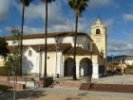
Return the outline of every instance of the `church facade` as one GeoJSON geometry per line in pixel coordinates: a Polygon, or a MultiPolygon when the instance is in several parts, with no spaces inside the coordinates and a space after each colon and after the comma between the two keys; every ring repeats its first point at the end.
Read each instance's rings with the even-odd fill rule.
{"type": "MultiPolygon", "coordinates": [[[[102,23],[100,19],[98,18],[96,22],[91,26],[91,35],[89,36],[88,34],[82,33],[78,33],[77,35],[76,54],[76,72],[77,78],[81,78],[82,76],[86,76],[91,74],[92,72],[92,78],[98,78],[105,74],[106,70],[105,65],[106,61],[107,45],[107,31],[106,26],[102,23]]],[[[59,33],[50,33],[48,34],[47,43],[47,70],[47,75],[50,76],[55,77],[59,77],[72,76],[72,68],[74,65],[73,55],[74,51],[74,32],[61,32],[59,33]]],[[[23,43],[24,47],[23,52],[23,63],[22,68],[23,74],[37,74],[41,76],[43,76],[44,72],[44,60],[45,52],[44,54],[45,46],[45,34],[34,34],[30,35],[24,35],[23,38],[23,43]]],[[[7,37],[7,41],[10,48],[11,47],[15,45],[13,42],[12,37],[8,36],[10,37],[7,37]]]]}

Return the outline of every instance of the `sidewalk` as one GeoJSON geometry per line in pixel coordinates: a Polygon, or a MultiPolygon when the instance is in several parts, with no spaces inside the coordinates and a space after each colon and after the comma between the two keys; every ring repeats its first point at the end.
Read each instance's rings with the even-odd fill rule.
{"type": "MultiPolygon", "coordinates": [[[[131,93],[122,93],[108,92],[104,92],[88,91],[83,91],[75,89],[61,88],[43,88],[45,89],[37,88],[31,88],[33,89],[29,89],[22,91],[16,92],[16,100],[132,100],[133,96],[131,93]]],[[[0,95],[0,100],[12,100],[13,95],[13,91],[7,91],[9,92],[5,92],[1,94],[0,95]]]]}
{"type": "Polygon", "coordinates": [[[66,88],[46,88],[42,89],[32,89],[36,91],[37,90],[44,91],[48,93],[55,93],[68,94],[69,96],[69,94],[82,96],[83,95],[94,95],[99,96],[97,95],[102,96],[115,96],[124,97],[128,97],[133,98],[133,94],[131,93],[120,93],[116,92],[118,93],[114,92],[104,92],[90,91],[86,91],[74,89],[66,88]]]}
{"type": "Polygon", "coordinates": [[[70,89],[66,88],[68,89],[63,88],[65,89],[61,88],[47,88],[43,89],[39,89],[42,91],[45,91],[46,95],[47,93],[47,98],[46,96],[42,97],[39,99],[34,99],[37,100],[56,100],[57,97],[58,99],[59,100],[132,100],[133,96],[133,94],[129,93],[122,93],[106,92],[102,92],[88,91],[84,91],[72,89],[70,89]]]}
{"type": "MultiPolygon", "coordinates": [[[[16,100],[132,100],[133,96],[131,93],[120,93],[106,92],[102,92],[88,91],[84,91],[72,89],[67,89],[63,88],[65,89],[57,88],[46,88],[42,89],[34,88],[32,89],[28,89],[23,91],[17,92],[16,93],[16,100]]],[[[11,98],[13,97],[13,93],[14,92],[11,91],[7,92],[0,94],[0,99],[3,100],[12,100],[11,98]]]]}

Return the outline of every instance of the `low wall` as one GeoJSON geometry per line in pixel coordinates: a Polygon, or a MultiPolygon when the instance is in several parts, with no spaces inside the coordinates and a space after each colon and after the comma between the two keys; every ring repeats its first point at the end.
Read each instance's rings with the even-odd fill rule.
{"type": "Polygon", "coordinates": [[[86,90],[97,91],[101,91],[114,92],[122,92],[133,93],[133,85],[127,85],[113,84],[94,84],[82,83],[80,87],[81,90],[86,90]]]}

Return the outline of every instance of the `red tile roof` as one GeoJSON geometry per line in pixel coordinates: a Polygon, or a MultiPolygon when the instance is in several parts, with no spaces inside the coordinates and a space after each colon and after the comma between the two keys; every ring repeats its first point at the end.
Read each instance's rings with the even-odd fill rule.
{"type": "MultiPolygon", "coordinates": [[[[22,47],[24,47],[24,51],[27,47],[32,47],[35,51],[39,52],[40,51],[44,51],[45,49],[45,45],[41,44],[37,44],[39,45],[26,45],[22,47]]],[[[59,50],[64,52],[71,48],[72,48],[71,44],[67,43],[62,43],[64,44],[60,43],[57,45],[58,49],[59,50]]],[[[47,50],[50,51],[56,51],[56,44],[48,44],[47,46],[47,50]]],[[[12,52],[13,52],[15,47],[13,46],[8,46],[9,51],[12,52]]]]}
{"type": "MultiPolygon", "coordinates": [[[[57,45],[57,49],[64,52],[65,51],[71,48],[72,47],[71,44],[67,43],[60,43],[57,45]]],[[[40,51],[44,51],[45,49],[45,45],[41,45],[43,44],[39,45],[31,45],[32,48],[38,52],[40,51]]],[[[50,51],[56,51],[56,44],[48,44],[47,46],[47,50],[50,51]]]]}
{"type": "MultiPolygon", "coordinates": [[[[91,52],[90,50],[87,50],[80,47],[76,47],[76,55],[90,55],[92,53],[92,54],[96,54],[96,52],[91,52]]],[[[69,55],[73,55],[74,53],[74,48],[69,49],[67,52],[66,52],[63,54],[69,55]]]]}
{"type": "MultiPolygon", "coordinates": [[[[73,32],[62,32],[58,33],[48,33],[47,37],[49,38],[50,37],[63,37],[70,36],[74,36],[75,33],[73,32]]],[[[41,34],[31,34],[25,35],[24,34],[23,39],[31,39],[40,38],[44,38],[47,36],[43,33],[41,34]]],[[[77,35],[80,36],[86,36],[90,39],[93,40],[85,33],[78,32],[77,35]]],[[[10,40],[14,39],[13,36],[9,36],[5,37],[7,39],[5,40],[10,40]]]]}

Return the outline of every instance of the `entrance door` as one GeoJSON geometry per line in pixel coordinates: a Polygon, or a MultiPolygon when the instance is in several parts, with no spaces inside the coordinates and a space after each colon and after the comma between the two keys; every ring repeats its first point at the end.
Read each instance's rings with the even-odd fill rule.
{"type": "Polygon", "coordinates": [[[69,58],[65,60],[65,65],[64,72],[64,76],[72,76],[73,74],[73,70],[72,72],[74,65],[74,60],[71,58],[69,58]]]}
{"type": "Polygon", "coordinates": [[[85,58],[81,60],[80,63],[80,76],[87,76],[92,74],[92,61],[90,59],[86,58],[85,58]]]}

